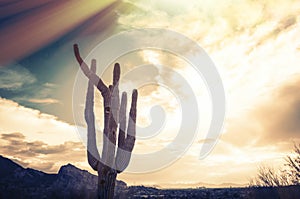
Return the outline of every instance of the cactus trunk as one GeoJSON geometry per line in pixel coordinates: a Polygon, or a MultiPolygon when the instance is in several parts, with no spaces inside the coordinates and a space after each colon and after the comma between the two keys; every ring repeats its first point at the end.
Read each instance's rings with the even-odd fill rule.
{"type": "Polygon", "coordinates": [[[113,170],[109,171],[111,172],[103,173],[98,171],[98,199],[109,199],[113,198],[114,195],[115,183],[117,175],[117,173],[113,170]]]}

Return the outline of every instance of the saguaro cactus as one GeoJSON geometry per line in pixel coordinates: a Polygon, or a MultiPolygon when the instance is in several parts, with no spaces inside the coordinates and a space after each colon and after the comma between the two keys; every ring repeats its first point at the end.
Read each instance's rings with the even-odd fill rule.
{"type": "Polygon", "coordinates": [[[74,50],[75,56],[83,72],[89,78],[88,88],[86,97],[85,118],[87,124],[88,138],[88,146],[87,155],[89,164],[94,170],[98,172],[98,198],[104,199],[113,198],[114,193],[115,181],[118,173],[121,173],[128,166],[133,148],[135,143],[136,125],[136,107],[138,94],[136,89],[133,90],[127,129],[127,134],[126,131],[126,116],[127,96],[126,92],[122,92],[121,105],[119,99],[119,90],[118,86],[120,77],[120,66],[117,62],[114,66],[113,77],[113,84],[107,87],[103,82],[96,74],[96,60],[92,60],[91,67],[90,69],[80,56],[79,50],[77,44],[74,44],[74,50]],[[103,96],[104,114],[103,148],[101,157],[98,151],[96,141],[95,120],[93,108],[94,108],[94,86],[96,86],[103,96]],[[116,140],[118,125],[119,123],[118,142],[117,151],[116,149],[116,140]]]}

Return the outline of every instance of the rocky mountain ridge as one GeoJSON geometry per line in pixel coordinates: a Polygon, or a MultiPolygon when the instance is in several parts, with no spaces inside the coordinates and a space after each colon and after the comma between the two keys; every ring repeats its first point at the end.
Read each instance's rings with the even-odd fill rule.
{"type": "MultiPolygon", "coordinates": [[[[24,168],[9,159],[5,158],[0,155],[0,199],[70,199],[93,199],[97,198],[97,185],[98,177],[88,172],[89,171],[82,170],[70,164],[62,166],[57,174],[49,174],[29,168],[24,168]]],[[[296,199],[300,198],[300,186],[272,187],[255,187],[233,188],[209,188],[201,187],[194,189],[160,189],[151,187],[139,186],[127,186],[123,181],[116,181],[115,197],[116,199],[147,198],[193,198],[197,199],[202,198],[212,199],[216,198],[223,199],[241,198],[245,199],[252,198],[262,198],[269,199],[277,198],[296,199]]]]}
{"type": "MultiPolygon", "coordinates": [[[[69,164],[62,166],[57,174],[49,174],[36,170],[28,168],[24,168],[7,158],[0,156],[0,198],[63,198],[96,198],[98,177],[85,170],[80,169],[71,164],[69,164]]],[[[127,189],[127,184],[121,181],[116,181],[116,195],[120,194],[123,191],[127,189]]]]}

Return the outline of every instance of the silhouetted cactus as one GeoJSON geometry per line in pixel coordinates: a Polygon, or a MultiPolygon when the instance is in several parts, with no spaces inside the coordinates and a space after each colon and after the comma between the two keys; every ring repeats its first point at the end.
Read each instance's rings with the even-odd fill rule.
{"type": "Polygon", "coordinates": [[[136,88],[132,93],[132,99],[128,122],[127,133],[126,132],[126,116],[127,96],[126,92],[122,92],[121,106],[119,100],[119,91],[118,87],[120,76],[120,66],[117,62],[114,67],[113,76],[113,84],[108,87],[102,81],[96,74],[96,60],[92,60],[91,70],[82,59],[79,52],[78,46],[75,43],[74,48],[75,56],[83,72],[89,79],[88,90],[87,89],[85,112],[85,119],[87,123],[88,139],[88,146],[87,155],[89,164],[94,170],[98,172],[98,198],[113,198],[116,177],[118,173],[122,172],[128,166],[133,148],[135,143],[136,125],[136,106],[138,94],[136,88]],[[104,114],[103,150],[101,157],[98,151],[96,141],[95,121],[93,108],[94,106],[94,84],[101,93],[103,98],[104,114]],[[117,151],[116,150],[116,139],[118,124],[119,124],[118,142],[117,151]]]}

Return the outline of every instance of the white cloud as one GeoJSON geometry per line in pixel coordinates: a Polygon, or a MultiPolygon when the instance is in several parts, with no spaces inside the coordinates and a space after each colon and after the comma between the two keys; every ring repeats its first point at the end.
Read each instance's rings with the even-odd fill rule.
{"type": "Polygon", "coordinates": [[[1,105],[0,108],[0,119],[2,122],[1,129],[2,133],[20,132],[26,136],[26,141],[35,141],[39,140],[51,145],[64,143],[66,141],[71,141],[78,142],[79,140],[75,127],[65,122],[59,120],[54,116],[42,113],[40,111],[22,106],[15,102],[4,98],[0,98],[1,105]]]}

